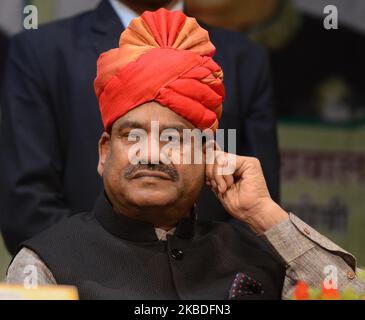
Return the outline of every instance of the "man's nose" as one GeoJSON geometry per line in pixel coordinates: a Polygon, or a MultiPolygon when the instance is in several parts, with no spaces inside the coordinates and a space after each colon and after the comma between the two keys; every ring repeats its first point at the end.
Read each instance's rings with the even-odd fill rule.
{"type": "Polygon", "coordinates": [[[146,143],[143,143],[142,149],[143,147],[143,149],[140,155],[139,154],[140,161],[141,163],[146,164],[159,164],[160,162],[160,154],[159,156],[160,150],[160,141],[159,136],[155,134],[149,133],[146,138],[148,139],[146,143]]]}
{"type": "Polygon", "coordinates": [[[155,164],[159,164],[160,162],[160,157],[159,153],[160,147],[160,142],[159,135],[153,134],[151,131],[151,134],[149,135],[149,139],[148,158],[149,162],[147,163],[155,164]]]}
{"type": "Polygon", "coordinates": [[[145,154],[144,162],[150,164],[170,164],[172,161],[172,157],[173,153],[171,149],[172,148],[164,148],[166,142],[162,141],[161,142],[159,137],[149,135],[148,148],[147,152],[143,153],[145,154]]]}

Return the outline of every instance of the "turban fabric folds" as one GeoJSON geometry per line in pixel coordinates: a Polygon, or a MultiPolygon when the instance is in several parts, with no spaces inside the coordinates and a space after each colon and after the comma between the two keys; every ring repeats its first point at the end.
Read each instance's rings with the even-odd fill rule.
{"type": "Polygon", "coordinates": [[[162,8],[154,12],[145,12],[139,17],[133,20],[128,27],[121,35],[118,48],[112,49],[100,55],[97,64],[97,76],[94,82],[94,87],[98,100],[105,130],[109,132],[113,123],[119,118],[134,108],[146,102],[153,100],[169,108],[190,122],[196,127],[202,129],[210,128],[216,130],[222,111],[222,103],[224,96],[223,73],[219,65],[214,62],[212,58],[215,52],[215,48],[209,39],[208,32],[199,26],[195,19],[187,17],[180,11],[171,12],[162,8]]]}

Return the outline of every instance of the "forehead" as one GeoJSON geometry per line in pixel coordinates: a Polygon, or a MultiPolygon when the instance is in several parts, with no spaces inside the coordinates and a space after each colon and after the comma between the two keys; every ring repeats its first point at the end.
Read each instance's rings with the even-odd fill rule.
{"type": "Polygon", "coordinates": [[[120,118],[114,123],[113,127],[118,129],[126,127],[136,127],[143,128],[147,130],[150,129],[151,123],[153,121],[158,121],[161,128],[162,127],[168,127],[172,128],[178,126],[183,128],[192,129],[196,128],[192,124],[182,117],[168,108],[156,102],[152,101],[143,104],[131,110],[127,114],[120,118]]]}

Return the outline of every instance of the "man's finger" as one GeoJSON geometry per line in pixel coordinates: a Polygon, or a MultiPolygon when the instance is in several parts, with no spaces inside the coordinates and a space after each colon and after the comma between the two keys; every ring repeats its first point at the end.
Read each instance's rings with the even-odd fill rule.
{"type": "Polygon", "coordinates": [[[223,175],[221,174],[222,170],[222,165],[218,163],[217,162],[214,166],[213,173],[215,182],[216,182],[218,187],[218,191],[221,193],[224,193],[227,189],[227,185],[223,175]]]}
{"type": "Polygon", "coordinates": [[[209,181],[213,179],[214,178],[213,175],[213,170],[214,164],[206,164],[205,170],[206,180],[209,181]]]}

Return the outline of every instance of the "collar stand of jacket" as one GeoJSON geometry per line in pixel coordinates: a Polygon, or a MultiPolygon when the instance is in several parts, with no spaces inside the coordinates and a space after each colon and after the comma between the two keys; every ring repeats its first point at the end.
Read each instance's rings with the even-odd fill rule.
{"type": "MultiPolygon", "coordinates": [[[[99,197],[94,207],[93,212],[97,220],[103,227],[106,231],[117,237],[130,241],[143,242],[158,241],[154,226],[152,224],[137,220],[126,216],[113,210],[112,206],[104,191],[99,197]]],[[[174,235],[183,239],[189,239],[193,237],[194,233],[196,218],[196,214],[193,208],[189,217],[181,219],[178,223],[174,235]]]]}

